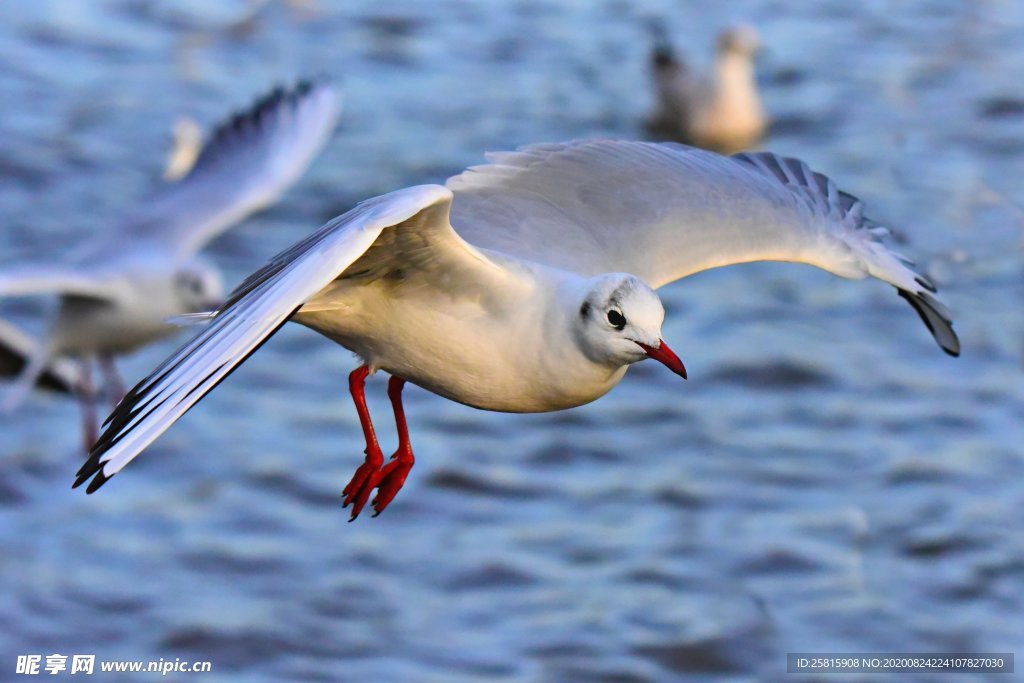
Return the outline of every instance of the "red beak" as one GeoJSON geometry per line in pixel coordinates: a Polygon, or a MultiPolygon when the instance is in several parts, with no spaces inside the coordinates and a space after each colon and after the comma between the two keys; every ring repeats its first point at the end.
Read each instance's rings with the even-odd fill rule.
{"type": "Polygon", "coordinates": [[[687,380],[687,375],[686,370],[682,362],[678,357],[668,346],[664,341],[659,339],[659,344],[657,348],[649,346],[640,342],[636,342],[647,354],[650,357],[662,363],[673,372],[687,380]]]}

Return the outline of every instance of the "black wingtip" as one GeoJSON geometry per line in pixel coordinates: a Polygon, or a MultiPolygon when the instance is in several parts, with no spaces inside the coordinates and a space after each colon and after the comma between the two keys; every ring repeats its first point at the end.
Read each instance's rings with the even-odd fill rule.
{"type": "Polygon", "coordinates": [[[898,289],[899,295],[910,303],[944,352],[953,357],[958,357],[960,353],[960,342],[952,327],[952,321],[946,308],[926,292],[915,293],[902,289],[898,289]]]}
{"type": "Polygon", "coordinates": [[[926,289],[932,293],[936,293],[937,289],[935,285],[929,280],[923,276],[918,276],[914,278],[918,284],[926,289]]]}
{"type": "Polygon", "coordinates": [[[90,482],[86,488],[86,494],[92,494],[107,482],[113,475],[107,476],[102,470],[102,464],[98,463],[98,458],[95,463],[91,458],[79,472],[71,488],[76,489],[88,481],[90,482]]]}
{"type": "Polygon", "coordinates": [[[289,86],[278,85],[253,101],[249,106],[230,115],[214,128],[213,132],[205,143],[194,167],[198,168],[208,163],[219,155],[222,149],[231,146],[236,139],[245,137],[261,127],[266,119],[284,103],[294,107],[316,88],[333,82],[328,78],[317,76],[312,78],[302,79],[289,86]]]}
{"type": "Polygon", "coordinates": [[[88,457],[76,474],[76,478],[71,488],[75,490],[87,482],[90,482],[86,489],[86,493],[90,494],[94,492],[113,476],[104,474],[103,469],[104,464],[101,460],[101,455],[106,449],[97,444],[93,448],[88,457]]]}
{"type": "Polygon", "coordinates": [[[86,489],[86,494],[92,494],[107,482],[111,477],[104,474],[101,468],[101,470],[97,472],[92,480],[86,489]]]}
{"type": "MultiPolygon", "coordinates": [[[[19,376],[29,362],[29,354],[23,349],[0,337],[0,377],[9,378],[14,378],[19,376]]],[[[50,365],[40,374],[36,380],[35,386],[41,388],[69,395],[74,395],[76,387],[65,378],[50,365]]]]}

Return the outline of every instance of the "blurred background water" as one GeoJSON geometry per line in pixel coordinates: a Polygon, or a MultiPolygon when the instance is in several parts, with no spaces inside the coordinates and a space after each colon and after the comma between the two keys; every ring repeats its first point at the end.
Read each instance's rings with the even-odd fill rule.
{"type": "MultiPolygon", "coordinates": [[[[588,136],[640,137],[649,98],[645,21],[661,16],[691,60],[705,62],[715,31],[739,19],[758,27],[765,49],[758,66],[766,107],[776,123],[763,148],[801,157],[868,202],[871,215],[904,235],[954,311],[965,354],[956,361],[941,354],[909,308],[881,283],[849,283],[800,265],[760,264],[708,272],[668,287],[665,335],[691,370],[687,384],[650,362],[634,368],[620,387],[594,404],[560,414],[517,416],[477,412],[410,387],[407,403],[418,461],[405,488],[382,517],[347,524],[338,495],[362,457],[361,433],[345,387],[351,356],[302,328],[286,329],[97,496],[68,489],[81,459],[76,405],[40,394],[21,413],[1,418],[0,537],[0,668],[10,680],[17,653],[95,653],[101,658],[211,660],[214,671],[196,680],[578,681],[781,680],[790,651],[1024,651],[1024,426],[1022,282],[1024,139],[1024,4],[1012,0],[674,2],[508,0],[501,2],[179,2],[43,0],[0,4],[0,253],[4,261],[53,253],[99,232],[160,176],[176,117],[189,114],[207,126],[277,82],[323,72],[343,83],[346,107],[338,133],[313,169],[281,203],[218,240],[209,251],[234,283],[269,256],[361,199],[410,184],[442,181],[491,150],[588,136]]],[[[174,341],[143,351],[121,365],[134,382],[174,348],[174,341]]],[[[371,405],[387,444],[392,436],[383,381],[370,382],[371,405]]],[[[29,300],[4,303],[3,316],[29,326],[45,304],[29,300]]]]}

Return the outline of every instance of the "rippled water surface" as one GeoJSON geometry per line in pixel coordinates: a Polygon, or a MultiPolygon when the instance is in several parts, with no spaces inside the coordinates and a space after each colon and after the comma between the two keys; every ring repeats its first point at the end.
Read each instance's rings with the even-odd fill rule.
{"type": "MultiPolygon", "coordinates": [[[[277,81],[319,71],[344,83],[347,107],[335,139],[311,172],[280,204],[217,241],[209,251],[235,282],[270,255],[365,197],[414,183],[441,181],[491,149],[588,136],[638,137],[647,106],[645,18],[663,15],[695,61],[704,62],[715,29],[740,18],[757,25],[767,48],[758,68],[776,128],[764,147],[804,158],[868,201],[872,215],[900,230],[954,310],[965,353],[957,361],[942,355],[906,305],[880,283],[846,282],[806,267],[762,263],[701,274],[664,290],[669,313],[665,333],[692,373],[687,384],[650,362],[634,368],[620,387],[593,405],[555,415],[517,416],[478,412],[411,388],[407,402],[418,460],[406,487],[383,516],[348,524],[337,495],[362,457],[359,427],[344,387],[351,355],[302,329],[286,329],[97,496],[68,489],[80,461],[76,407],[41,395],[15,416],[2,417],[0,497],[0,669],[7,680],[18,653],[95,653],[105,659],[210,659],[214,672],[188,680],[589,681],[780,680],[790,651],[1024,651],[1024,284],[1022,280],[1024,139],[1024,4],[1007,1],[736,3],[589,1],[267,3],[253,15],[249,2],[68,2],[4,2],[0,8],[0,248],[4,261],[70,245],[104,228],[160,174],[175,116],[190,114],[206,125],[277,81]]],[[[126,360],[125,375],[138,379],[174,347],[172,342],[126,360]]],[[[391,436],[384,382],[369,384],[383,435],[391,436]]],[[[29,325],[42,306],[30,301],[5,304],[3,315],[29,325]]]]}

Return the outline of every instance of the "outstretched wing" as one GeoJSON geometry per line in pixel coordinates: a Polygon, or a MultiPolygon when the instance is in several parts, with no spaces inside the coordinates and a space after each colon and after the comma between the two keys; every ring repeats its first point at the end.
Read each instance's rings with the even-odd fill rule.
{"type": "Polygon", "coordinates": [[[208,241],[254,212],[271,204],[300,177],[327,141],[335,126],[340,110],[340,97],[329,82],[302,81],[290,89],[277,88],[253,104],[248,110],[237,113],[220,124],[202,150],[190,172],[181,180],[161,188],[130,211],[114,239],[122,238],[125,232],[159,242],[181,258],[196,252],[208,241]]]}
{"type": "Polygon", "coordinates": [[[846,278],[875,277],[893,285],[914,306],[942,348],[953,356],[959,354],[959,343],[952,329],[948,310],[930,294],[936,290],[925,278],[909,268],[909,262],[879,241],[889,232],[863,216],[863,204],[802,162],[766,153],[746,154],[729,157],[676,144],[599,140],[530,146],[518,152],[489,154],[489,164],[471,168],[446,183],[455,194],[452,212],[452,225],[471,244],[589,276],[605,272],[630,272],[659,287],[693,273],[725,265],[764,260],[808,263],[846,278]]]}
{"type": "Polygon", "coordinates": [[[101,271],[94,271],[82,266],[54,264],[20,264],[3,268],[0,272],[0,297],[48,294],[58,294],[107,300],[116,298],[122,292],[119,280],[105,277],[101,271]]]}
{"type": "Polygon", "coordinates": [[[163,432],[250,355],[308,301],[352,267],[353,277],[383,264],[381,250],[402,249],[402,242],[408,243],[408,267],[432,259],[428,251],[443,259],[461,259],[470,269],[489,262],[457,236],[447,221],[452,195],[446,188],[434,184],[409,188],[371,199],[323,226],[317,232],[277,256],[241,284],[207,327],[129,392],[105,424],[105,429],[77,476],[76,487],[93,478],[86,491],[93,492],[163,432]],[[421,237],[395,238],[393,234],[405,230],[417,232],[421,237]]]}

